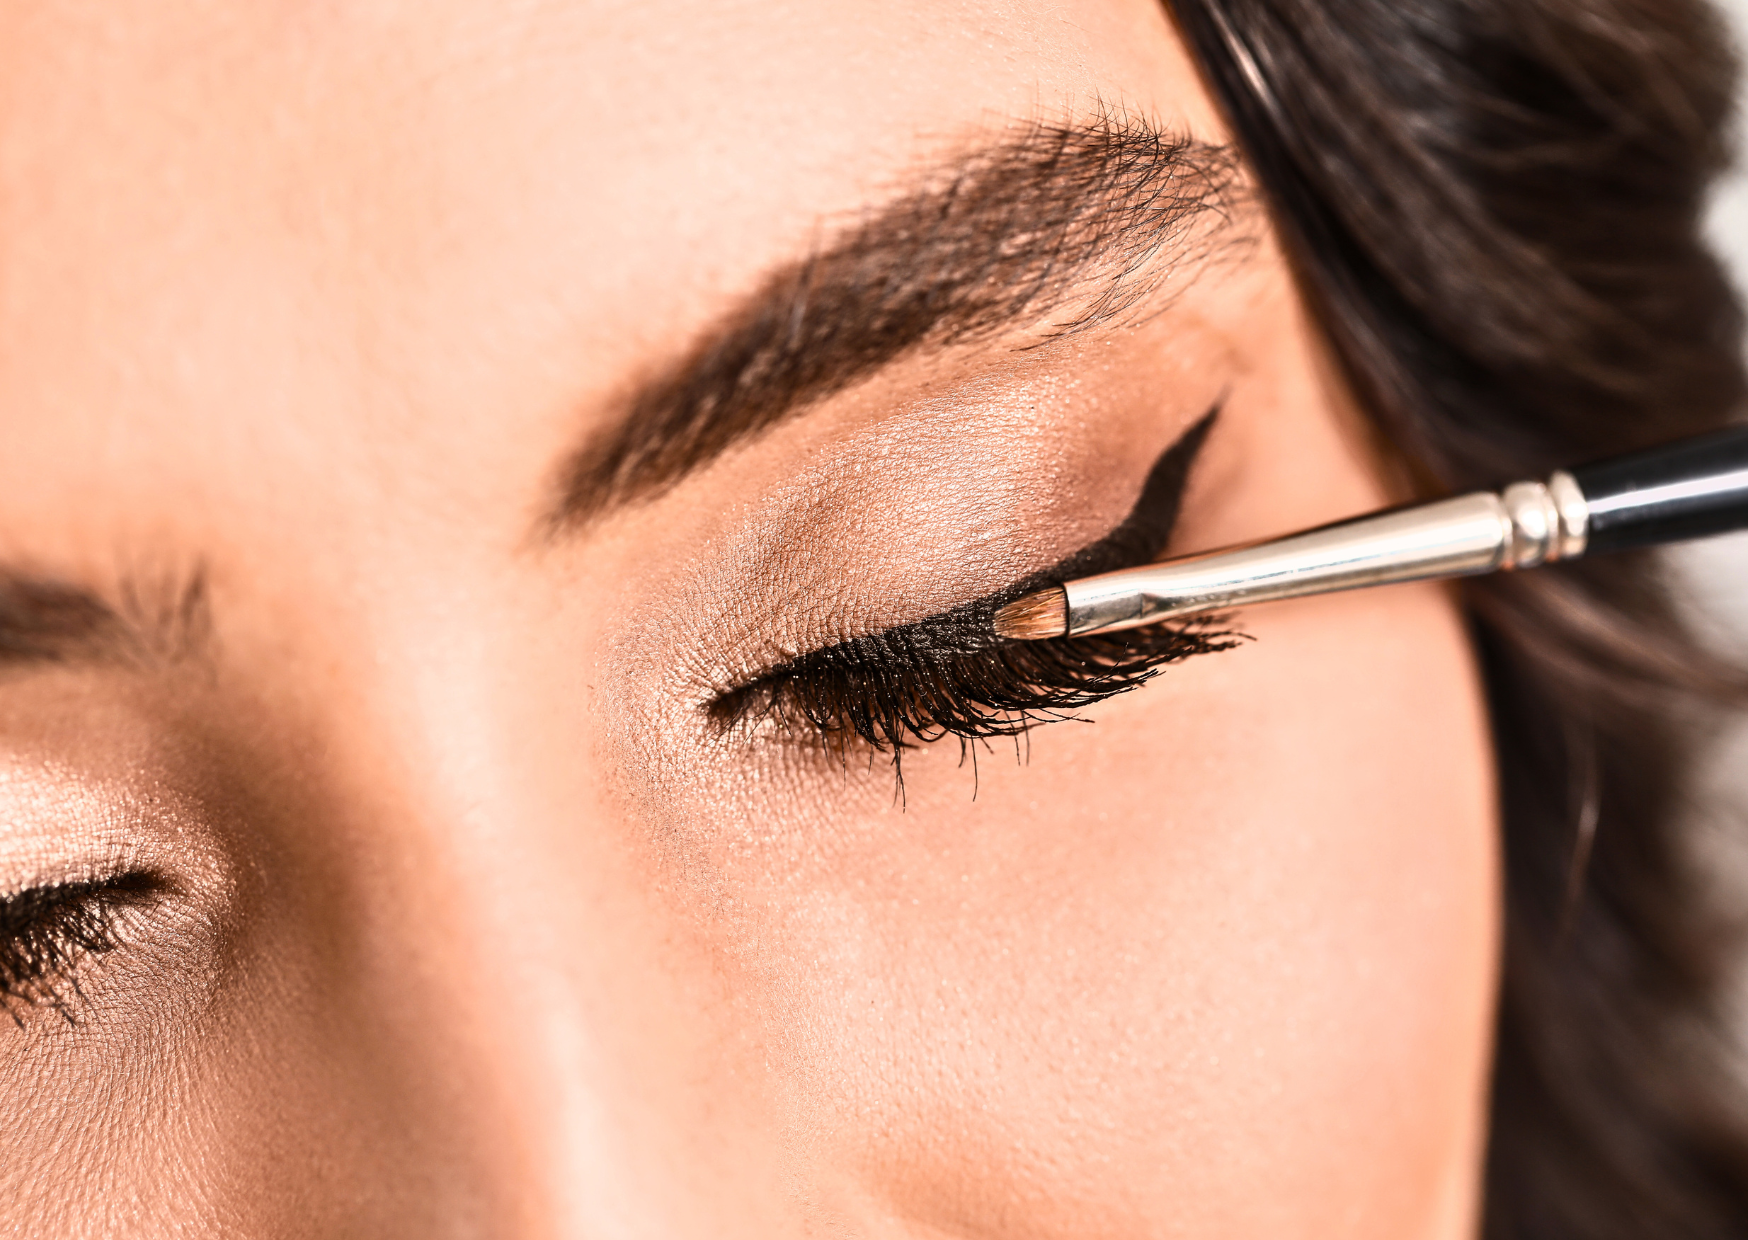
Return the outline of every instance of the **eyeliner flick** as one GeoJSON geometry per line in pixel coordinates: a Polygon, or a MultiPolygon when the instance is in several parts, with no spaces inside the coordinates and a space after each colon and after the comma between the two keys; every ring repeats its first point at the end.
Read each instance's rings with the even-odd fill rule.
{"type": "Polygon", "coordinates": [[[1748,427],[1737,427],[1551,475],[1546,482],[1517,482],[1498,492],[1478,492],[1369,514],[1284,537],[1052,584],[1003,606],[993,615],[993,631],[1002,638],[1029,641],[1107,633],[1264,602],[1411,581],[1474,575],[1577,559],[1581,556],[1700,538],[1748,528],[1748,427]]]}

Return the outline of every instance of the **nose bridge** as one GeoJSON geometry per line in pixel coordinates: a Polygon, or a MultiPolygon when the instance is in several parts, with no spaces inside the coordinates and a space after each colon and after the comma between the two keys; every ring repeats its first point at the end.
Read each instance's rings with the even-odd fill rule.
{"type": "Polygon", "coordinates": [[[430,1122],[462,1125],[494,1217],[493,1234],[602,1239],[789,1234],[777,1178],[777,1125],[760,1100],[757,1036],[739,1024],[699,922],[671,903],[653,855],[630,825],[579,702],[527,658],[525,641],[445,641],[426,625],[418,639],[378,644],[359,709],[348,712],[335,752],[353,755],[339,783],[348,818],[342,887],[360,938],[346,954],[373,1030],[359,1052],[426,1066],[413,1071],[444,1075],[424,1098],[443,1100],[430,1122]]]}

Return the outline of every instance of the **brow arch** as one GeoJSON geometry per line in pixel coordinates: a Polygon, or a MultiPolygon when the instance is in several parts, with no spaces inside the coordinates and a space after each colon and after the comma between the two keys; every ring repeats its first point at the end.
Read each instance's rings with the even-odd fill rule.
{"type": "Polygon", "coordinates": [[[568,458],[547,523],[550,534],[568,532],[610,508],[658,493],[726,451],[918,349],[972,344],[1024,326],[1041,327],[1040,339],[1058,338],[1110,320],[1137,306],[1169,275],[1246,236],[1233,222],[1248,217],[1246,186],[1235,150],[1168,132],[1146,121],[1102,108],[1090,122],[1030,124],[915,172],[904,192],[855,221],[814,252],[767,274],[753,292],[703,332],[678,358],[631,385],[611,423],[568,458]]]}

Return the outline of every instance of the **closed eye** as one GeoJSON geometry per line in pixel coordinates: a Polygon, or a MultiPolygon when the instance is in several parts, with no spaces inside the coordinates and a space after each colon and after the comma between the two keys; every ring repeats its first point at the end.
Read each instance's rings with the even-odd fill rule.
{"type": "Polygon", "coordinates": [[[1152,626],[1106,635],[1033,642],[1004,641],[993,630],[993,614],[1007,603],[1051,583],[1151,562],[1162,553],[1169,540],[1193,463],[1216,418],[1217,409],[1204,416],[1160,456],[1129,516],[1105,537],[1038,574],[937,616],[841,642],[789,659],[709,702],[706,714],[721,731],[755,727],[823,746],[843,758],[854,745],[898,756],[907,747],[952,736],[963,745],[990,738],[1016,736],[1041,723],[1074,717],[1074,711],[1144,684],[1166,666],[1194,655],[1229,649],[1243,637],[1220,627],[1218,618],[1152,626]]]}
{"type": "Polygon", "coordinates": [[[103,879],[43,885],[0,898],[0,1008],[22,1027],[22,1009],[45,1006],[59,1013],[69,1023],[76,1023],[71,1000],[80,994],[78,971],[86,962],[122,946],[122,912],[162,892],[166,884],[151,874],[132,872],[103,879]]]}

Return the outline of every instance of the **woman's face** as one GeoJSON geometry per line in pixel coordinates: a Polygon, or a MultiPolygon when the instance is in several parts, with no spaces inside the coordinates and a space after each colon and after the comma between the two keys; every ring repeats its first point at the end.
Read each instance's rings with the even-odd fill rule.
{"type": "Polygon", "coordinates": [[[1098,540],[1130,512],[1156,458],[1215,407],[1168,546],[1177,553],[1290,531],[1400,497],[1345,399],[1184,49],[1155,0],[443,3],[207,6],[36,1],[0,13],[0,890],[0,982],[0,1217],[20,1233],[640,1237],[1451,1237],[1472,1227],[1496,941],[1492,788],[1475,666],[1450,595],[1433,585],[1275,605],[1233,618],[1250,639],[1019,738],[917,743],[894,760],[840,729],[822,738],[789,696],[963,695],[899,663],[821,685],[835,663],[797,657],[990,595],[1098,540]]]}

